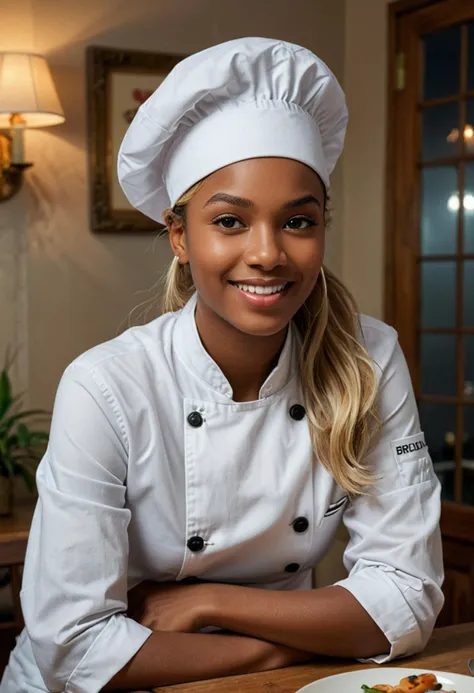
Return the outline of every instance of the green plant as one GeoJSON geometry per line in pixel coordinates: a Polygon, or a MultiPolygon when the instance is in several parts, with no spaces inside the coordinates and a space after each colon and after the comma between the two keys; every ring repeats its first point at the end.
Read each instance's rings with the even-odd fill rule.
{"type": "Polygon", "coordinates": [[[21,476],[30,492],[35,491],[35,475],[36,467],[44,452],[50,435],[44,431],[32,430],[29,426],[31,417],[45,416],[49,414],[42,410],[36,410],[22,411],[22,394],[14,397],[9,372],[15,357],[11,357],[8,350],[4,367],[0,374],[0,476],[11,478],[21,476]]]}

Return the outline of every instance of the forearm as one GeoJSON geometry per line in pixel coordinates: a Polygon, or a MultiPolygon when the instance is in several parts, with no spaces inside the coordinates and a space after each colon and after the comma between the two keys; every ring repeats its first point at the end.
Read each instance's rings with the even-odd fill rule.
{"type": "Polygon", "coordinates": [[[329,587],[316,590],[294,591],[278,591],[223,585],[215,585],[215,613],[210,616],[212,625],[247,635],[323,655],[346,657],[368,657],[388,652],[390,645],[382,632],[356,599],[346,590],[340,587],[329,587]]]}
{"type": "Polygon", "coordinates": [[[206,634],[162,632],[154,632],[133,658],[113,678],[102,691],[116,691],[160,686],[268,670],[311,659],[307,653],[297,652],[289,648],[248,637],[206,634]]]}

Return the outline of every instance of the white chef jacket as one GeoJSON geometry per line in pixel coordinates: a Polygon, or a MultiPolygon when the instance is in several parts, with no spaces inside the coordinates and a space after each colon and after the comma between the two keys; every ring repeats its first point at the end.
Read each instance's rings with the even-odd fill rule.
{"type": "Polygon", "coordinates": [[[393,329],[374,319],[361,317],[362,338],[377,367],[382,433],[364,460],[379,478],[369,493],[350,502],[322,465],[314,461],[306,419],[296,416],[293,407],[303,403],[298,371],[300,340],[292,324],[278,363],[261,388],[258,401],[234,403],[229,382],[201,344],[194,318],[195,296],[181,312],[165,315],[143,327],[136,327],[82,355],[66,369],[57,392],[49,446],[36,474],[39,494],[28,545],[21,596],[26,627],[20,637],[0,687],[0,693],[47,691],[74,693],[96,693],[132,658],[152,632],[127,616],[127,591],[142,580],[168,581],[196,577],[205,580],[274,589],[311,589],[312,570],[328,549],[342,517],[351,537],[344,559],[349,576],[339,584],[352,593],[388,637],[392,650],[375,658],[378,663],[423,649],[443,602],[441,587],[443,572],[439,528],[440,490],[420,427],[408,371],[393,329]]]}

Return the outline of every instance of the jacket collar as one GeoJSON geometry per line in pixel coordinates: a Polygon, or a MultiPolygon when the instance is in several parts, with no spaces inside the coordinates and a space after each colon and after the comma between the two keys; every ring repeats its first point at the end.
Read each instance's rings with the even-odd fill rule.
{"type": "MultiPolygon", "coordinates": [[[[183,309],[178,312],[173,334],[173,346],[180,360],[198,377],[214,390],[232,400],[233,394],[231,385],[219,367],[205,349],[200,339],[195,320],[195,312],[198,295],[194,294],[183,309]]],[[[261,387],[259,395],[259,399],[270,396],[282,389],[289,381],[297,371],[301,346],[301,342],[294,323],[290,323],[284,346],[280,355],[278,363],[261,387]]]]}

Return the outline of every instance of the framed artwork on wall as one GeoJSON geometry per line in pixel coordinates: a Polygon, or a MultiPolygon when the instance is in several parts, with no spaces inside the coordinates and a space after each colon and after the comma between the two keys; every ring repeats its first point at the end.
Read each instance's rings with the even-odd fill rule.
{"type": "Polygon", "coordinates": [[[90,46],[87,50],[87,86],[90,192],[90,220],[92,232],[128,232],[135,231],[150,232],[160,230],[160,225],[134,209],[127,200],[119,184],[116,171],[117,154],[123,137],[139,107],[156,89],[175,65],[182,60],[182,56],[90,46]]]}

